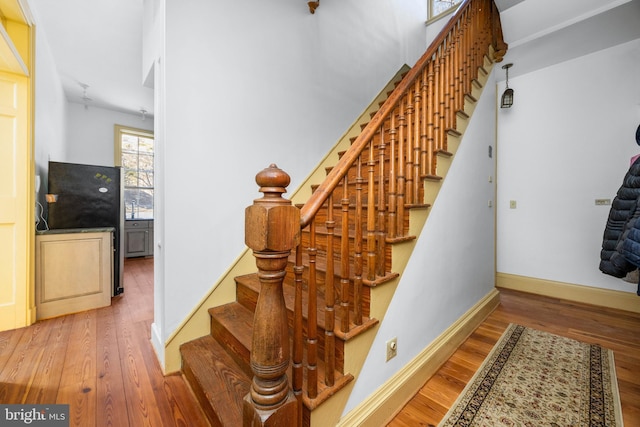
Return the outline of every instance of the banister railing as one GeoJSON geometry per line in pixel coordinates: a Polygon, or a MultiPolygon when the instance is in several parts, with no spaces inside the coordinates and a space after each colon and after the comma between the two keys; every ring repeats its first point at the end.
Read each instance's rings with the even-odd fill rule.
{"type": "MultiPolygon", "coordinates": [[[[370,316],[366,286],[374,286],[396,276],[391,270],[391,243],[409,239],[408,213],[411,208],[424,206],[424,180],[440,180],[435,166],[438,154],[450,155],[447,145],[448,135],[457,135],[456,122],[459,111],[464,110],[466,98],[470,99],[475,78],[490,51],[498,62],[506,52],[497,10],[492,0],[465,0],[425,53],[401,81],[300,210],[290,205],[287,215],[280,216],[285,204],[280,196],[285,186],[274,188],[261,184],[265,197],[254,204],[253,214],[269,211],[273,220],[262,220],[260,225],[271,229],[260,231],[247,221],[247,228],[258,237],[251,240],[260,250],[255,256],[262,265],[261,282],[273,294],[268,307],[261,307],[262,293],[257,305],[254,328],[261,335],[257,340],[255,331],[251,362],[255,376],[252,388],[259,411],[277,411],[286,402],[280,386],[286,377],[281,365],[289,362],[289,348],[272,348],[283,343],[280,335],[264,332],[270,328],[284,332],[283,325],[272,323],[277,321],[288,322],[282,315],[259,318],[258,313],[268,312],[274,305],[280,311],[282,291],[276,292],[272,283],[282,283],[287,273],[294,289],[293,316],[285,327],[293,330],[291,382],[293,393],[299,403],[310,409],[334,392],[333,388],[350,378],[344,370],[342,341],[374,321],[370,316]],[[288,244],[297,240],[296,246],[277,253],[267,253],[270,246],[283,246],[276,236],[286,232],[288,244]],[[290,221],[295,208],[299,226],[277,225],[277,220],[290,221]],[[265,265],[273,266],[275,257],[280,260],[281,272],[265,272],[265,265]],[[277,398],[269,399],[270,387],[278,390],[277,398]],[[253,356],[255,351],[272,351],[271,355],[253,356]],[[285,257],[293,266],[286,271],[282,261],[285,257]]],[[[280,176],[280,170],[274,167],[261,172],[263,177],[280,176]]],[[[303,410],[301,405],[295,416],[300,422],[303,410]]],[[[250,395],[245,402],[245,409],[252,399],[250,395]]]]}

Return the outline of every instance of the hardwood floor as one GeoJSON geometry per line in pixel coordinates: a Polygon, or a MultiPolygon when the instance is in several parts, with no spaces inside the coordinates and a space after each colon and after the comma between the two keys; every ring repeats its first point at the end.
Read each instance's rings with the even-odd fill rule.
{"type": "MultiPolygon", "coordinates": [[[[209,426],[181,375],[163,376],[149,340],[150,325],[153,318],[153,276],[152,259],[130,259],[125,262],[125,295],[114,298],[110,307],[75,314],[39,322],[29,327],[0,333],[0,403],[70,404],[70,426],[132,426],[209,426]]],[[[503,290],[500,305],[469,338],[387,426],[395,427],[436,425],[448,410],[509,323],[516,323],[587,342],[593,342],[614,350],[618,381],[625,426],[640,426],[640,315],[503,290]]]]}
{"type": "Polygon", "coordinates": [[[129,259],[125,261],[124,295],[113,298],[111,306],[39,322],[29,327],[0,333],[0,403],[70,404],[70,426],[93,426],[135,427],[144,426],[205,426],[209,425],[181,375],[163,376],[150,342],[150,326],[153,319],[153,259],[129,259]]]}
{"type": "Polygon", "coordinates": [[[590,343],[596,343],[613,350],[624,421],[625,426],[640,426],[640,315],[586,305],[506,290],[501,290],[501,304],[481,325],[394,418],[387,427],[410,427],[437,425],[447,412],[504,331],[509,323],[515,323],[590,343]]]}

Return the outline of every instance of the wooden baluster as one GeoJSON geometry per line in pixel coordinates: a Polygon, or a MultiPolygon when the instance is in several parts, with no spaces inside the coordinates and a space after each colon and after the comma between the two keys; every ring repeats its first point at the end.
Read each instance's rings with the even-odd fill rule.
{"type": "Polygon", "coordinates": [[[377,237],[376,274],[384,277],[386,268],[385,264],[386,230],[385,224],[386,220],[385,180],[386,182],[385,169],[386,141],[385,142],[383,125],[380,125],[379,134],[380,141],[378,149],[378,190],[377,213],[377,220],[376,233],[377,237]]]}
{"type": "Polygon", "coordinates": [[[340,301],[341,331],[345,333],[350,330],[350,315],[349,292],[350,284],[349,277],[350,273],[349,256],[349,204],[350,204],[348,188],[348,175],[345,175],[342,182],[342,197],[341,201],[342,213],[342,226],[341,231],[342,235],[341,246],[341,260],[340,301]]]}
{"type": "MultiPolygon", "coordinates": [[[[325,384],[331,387],[334,383],[335,375],[335,338],[334,334],[335,318],[335,314],[334,307],[335,303],[334,274],[334,236],[335,222],[333,212],[333,192],[327,199],[328,208],[326,224],[327,234],[327,250],[325,280],[325,343],[324,347],[325,373],[325,384]]],[[[343,235],[342,239],[349,239],[343,235]]]]}
{"type": "Polygon", "coordinates": [[[467,10],[464,17],[465,33],[465,37],[463,55],[464,72],[463,87],[463,95],[466,95],[468,93],[470,85],[470,70],[471,66],[469,60],[469,53],[471,49],[472,39],[472,32],[470,20],[470,14],[467,10]]]}
{"type": "Polygon", "coordinates": [[[469,42],[467,52],[467,80],[465,89],[466,93],[470,94],[472,86],[472,80],[474,77],[474,64],[473,55],[474,51],[475,39],[474,16],[473,11],[468,11],[469,38],[469,42]]]}
{"type": "Polygon", "coordinates": [[[413,129],[415,124],[414,121],[414,104],[412,98],[413,93],[409,89],[402,101],[406,103],[406,116],[405,149],[403,154],[405,159],[405,188],[404,192],[405,200],[404,204],[413,204],[413,187],[414,183],[413,174],[413,138],[414,134],[413,129]]]}
{"type": "Polygon", "coordinates": [[[354,323],[361,326],[363,322],[362,303],[363,269],[363,228],[362,211],[363,195],[362,197],[364,179],[362,175],[362,157],[358,156],[356,165],[356,192],[355,199],[354,238],[354,323]]]}
{"type": "Polygon", "coordinates": [[[443,89],[444,99],[444,110],[443,127],[445,134],[445,141],[447,138],[446,133],[451,127],[450,119],[451,117],[451,107],[450,103],[451,97],[451,81],[452,77],[451,68],[451,33],[449,33],[445,39],[443,47],[444,49],[444,56],[443,81],[444,85],[443,89]]]}
{"type": "Polygon", "coordinates": [[[397,187],[396,156],[397,158],[396,145],[397,132],[396,125],[396,118],[394,113],[391,113],[389,121],[390,158],[389,165],[389,178],[388,201],[388,233],[391,238],[395,238],[399,236],[396,222],[397,212],[397,187]]]}
{"type": "Polygon", "coordinates": [[[458,103],[457,110],[464,111],[464,75],[465,71],[464,66],[465,33],[465,26],[463,21],[460,21],[458,25],[458,47],[457,52],[458,80],[457,95],[458,103]]]}
{"type": "MultiPolygon", "coordinates": [[[[303,359],[304,344],[303,337],[303,309],[302,305],[303,283],[302,277],[304,269],[302,262],[303,247],[300,243],[296,248],[294,271],[295,292],[294,301],[293,326],[293,339],[292,384],[293,392],[300,405],[302,404],[303,382],[304,378],[303,359]]],[[[299,410],[299,425],[301,425],[302,410],[299,410]]]]}
{"type": "MultiPolygon", "coordinates": [[[[477,41],[478,43],[477,31],[478,27],[477,22],[477,18],[478,14],[476,9],[472,9],[470,12],[471,16],[471,23],[472,41],[470,53],[471,62],[470,65],[470,79],[475,78],[475,74],[477,71],[477,41]]],[[[470,94],[472,87],[470,83],[469,90],[470,94]]]]}
{"type": "Polygon", "coordinates": [[[457,127],[457,111],[461,110],[460,103],[460,56],[461,44],[460,23],[458,22],[453,29],[454,37],[453,64],[454,81],[453,96],[453,113],[456,118],[455,120],[455,124],[457,127]]]}
{"type": "Polygon", "coordinates": [[[367,277],[369,280],[374,281],[376,277],[376,232],[375,227],[376,223],[375,206],[375,168],[374,145],[373,141],[370,141],[368,149],[369,153],[367,164],[368,168],[367,219],[367,268],[368,266],[367,277]]]}
{"type": "Polygon", "coordinates": [[[245,211],[245,244],[254,251],[261,288],[255,310],[250,361],[251,368],[254,374],[250,391],[245,397],[243,403],[243,422],[245,426],[270,426],[281,425],[284,420],[289,424],[298,420],[299,411],[298,402],[289,386],[287,371],[290,361],[290,347],[286,308],[282,288],[289,256],[292,249],[298,245],[300,240],[300,211],[282,196],[290,182],[290,176],[273,164],[256,175],[256,182],[260,187],[263,197],[254,201],[245,211]]]}
{"type": "Polygon", "coordinates": [[[438,120],[438,137],[439,145],[438,149],[446,151],[447,147],[445,123],[445,105],[446,101],[445,96],[446,76],[445,57],[445,47],[443,43],[439,49],[440,54],[438,59],[439,65],[438,92],[439,109],[438,120]]]}
{"type": "Polygon", "coordinates": [[[420,86],[422,79],[420,77],[416,79],[414,87],[414,127],[413,148],[413,167],[414,169],[413,174],[414,180],[412,188],[413,190],[413,194],[412,199],[413,203],[423,203],[420,197],[422,184],[421,175],[421,126],[421,91],[420,86]]]}
{"type": "Polygon", "coordinates": [[[399,131],[398,135],[397,156],[398,167],[397,182],[397,205],[396,228],[398,236],[404,236],[404,223],[405,201],[405,169],[404,148],[406,129],[406,119],[404,111],[404,103],[400,100],[399,107],[397,107],[392,114],[395,115],[398,109],[398,123],[399,131]]]}
{"type": "Polygon", "coordinates": [[[317,383],[318,379],[317,366],[317,347],[318,343],[317,334],[317,257],[316,234],[315,218],[309,226],[310,234],[310,241],[308,249],[309,268],[308,291],[307,337],[307,391],[308,397],[312,399],[317,397],[317,383]]]}
{"type": "Polygon", "coordinates": [[[428,64],[428,79],[427,88],[428,92],[427,97],[427,131],[427,174],[429,176],[435,176],[434,163],[434,153],[436,146],[434,133],[435,101],[436,94],[435,87],[435,61],[432,57],[428,64]]]}
{"type": "Polygon", "coordinates": [[[449,64],[449,97],[449,115],[447,128],[449,129],[456,130],[456,67],[456,54],[455,31],[455,26],[450,33],[450,40],[448,60],[449,64]]]}
{"type": "Polygon", "coordinates": [[[476,72],[479,67],[483,64],[483,57],[485,53],[484,45],[485,41],[485,33],[484,18],[485,14],[483,9],[481,8],[477,11],[478,17],[478,44],[477,55],[476,72]]]}
{"type": "Polygon", "coordinates": [[[477,27],[476,29],[477,33],[476,42],[476,60],[474,68],[474,72],[477,73],[478,68],[482,63],[482,59],[484,52],[483,45],[484,41],[483,36],[483,30],[482,19],[483,15],[481,10],[476,10],[476,17],[477,15],[476,22],[477,27]]]}
{"type": "MultiPolygon", "coordinates": [[[[425,66],[422,73],[421,80],[421,97],[422,103],[420,123],[420,176],[422,180],[425,177],[430,173],[429,168],[429,138],[428,133],[429,111],[428,80],[428,73],[429,67],[425,66]]],[[[424,203],[424,198],[419,202],[424,203]]]]}
{"type": "MultiPolygon", "coordinates": [[[[433,60],[434,64],[433,103],[433,126],[434,148],[434,152],[440,149],[441,147],[439,123],[440,95],[440,91],[438,87],[440,84],[440,63],[439,58],[440,48],[438,48],[433,60]]],[[[435,167],[432,172],[435,176],[436,174],[435,167]]],[[[435,158],[434,160],[434,166],[435,164],[435,158]]]]}

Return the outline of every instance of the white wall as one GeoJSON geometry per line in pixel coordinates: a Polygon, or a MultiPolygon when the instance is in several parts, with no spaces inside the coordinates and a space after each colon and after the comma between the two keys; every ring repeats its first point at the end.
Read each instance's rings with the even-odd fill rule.
{"type": "Polygon", "coordinates": [[[148,118],[142,120],[141,115],[124,113],[112,110],[91,106],[86,107],[82,104],[70,102],[68,106],[68,139],[63,159],[57,159],[52,156],[51,160],[58,161],[106,166],[114,166],[114,125],[120,125],[153,131],[153,119],[148,118]]]}
{"type": "MultiPolygon", "coordinates": [[[[635,141],[635,132],[640,122],[640,39],[510,79],[509,84],[515,91],[514,107],[500,110],[498,119],[497,272],[581,285],[633,292],[637,286],[603,274],[598,269],[602,237],[610,206],[595,206],[595,199],[613,199],[629,166],[629,158],[640,151],[635,141]],[[509,200],[517,201],[517,209],[509,209],[509,200]]],[[[500,92],[505,88],[502,82],[500,92]]]]}
{"type": "Polygon", "coordinates": [[[492,290],[495,284],[494,269],[494,210],[489,204],[495,205],[495,184],[489,181],[490,176],[495,178],[495,158],[488,155],[489,146],[495,147],[495,83],[492,72],[442,186],[389,308],[381,325],[363,369],[359,375],[344,413],[348,412],[408,363],[475,304],[492,290]],[[398,355],[386,363],[386,341],[394,337],[398,339],[398,355]]]}
{"type": "Polygon", "coordinates": [[[260,195],[254,179],[257,172],[274,162],[292,176],[292,191],[404,63],[413,64],[424,51],[426,3],[420,0],[323,2],[314,15],[309,13],[306,3],[281,0],[266,2],[217,2],[195,0],[187,2],[166,2],[166,98],[161,102],[165,107],[164,187],[163,290],[165,313],[156,312],[157,334],[163,342],[244,249],[244,208],[260,195]]]}
{"type": "Polygon", "coordinates": [[[53,58],[45,36],[40,28],[36,26],[35,73],[35,102],[34,149],[36,172],[41,178],[41,187],[38,199],[44,207],[44,195],[47,191],[48,160],[63,157],[66,150],[67,134],[67,103],[53,58]]]}

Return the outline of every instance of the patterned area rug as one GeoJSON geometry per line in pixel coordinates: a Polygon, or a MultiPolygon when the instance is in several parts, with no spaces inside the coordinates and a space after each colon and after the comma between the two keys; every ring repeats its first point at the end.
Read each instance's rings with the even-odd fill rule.
{"type": "Polygon", "coordinates": [[[612,350],[512,324],[507,329],[439,426],[485,426],[489,427],[504,426],[608,426],[623,426],[612,350]]]}

